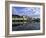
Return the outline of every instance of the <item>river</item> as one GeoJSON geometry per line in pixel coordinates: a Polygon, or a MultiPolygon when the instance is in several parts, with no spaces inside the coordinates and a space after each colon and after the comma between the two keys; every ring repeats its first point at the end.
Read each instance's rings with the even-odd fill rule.
{"type": "Polygon", "coordinates": [[[16,24],[12,25],[12,31],[19,31],[30,30],[40,30],[40,23],[26,23],[28,24],[18,25],[14,25],[16,24]]]}

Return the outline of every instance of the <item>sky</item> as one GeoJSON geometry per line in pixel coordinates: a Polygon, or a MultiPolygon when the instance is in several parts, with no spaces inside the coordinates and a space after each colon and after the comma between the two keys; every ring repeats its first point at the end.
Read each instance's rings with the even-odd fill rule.
{"type": "Polygon", "coordinates": [[[40,15],[40,8],[38,7],[12,7],[12,13],[13,15],[17,15],[24,16],[22,15],[31,16],[39,17],[40,15]]]}

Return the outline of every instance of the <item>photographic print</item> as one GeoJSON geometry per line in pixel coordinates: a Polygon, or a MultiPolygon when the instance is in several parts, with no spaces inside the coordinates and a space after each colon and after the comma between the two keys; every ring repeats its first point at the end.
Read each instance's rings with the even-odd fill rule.
{"type": "Polygon", "coordinates": [[[10,27],[12,27],[10,28],[13,33],[17,32],[16,33],[20,33],[21,32],[23,33],[24,31],[26,32],[26,31],[29,31],[29,34],[30,32],[32,33],[32,32],[42,32],[42,27],[44,26],[42,25],[43,20],[42,19],[43,18],[42,15],[43,13],[42,12],[43,9],[42,9],[43,7],[38,5],[10,4],[10,22],[11,24],[10,24],[10,27]],[[12,29],[11,28],[12,28],[12,29]]]}
{"type": "Polygon", "coordinates": [[[38,7],[12,7],[12,31],[17,31],[30,30],[40,30],[40,8],[38,7]]]}
{"type": "Polygon", "coordinates": [[[6,24],[7,26],[6,26],[6,29],[7,31],[6,31],[6,34],[7,36],[30,36],[30,35],[40,35],[40,34],[42,35],[42,34],[44,34],[44,18],[45,17],[44,14],[45,13],[44,10],[45,8],[44,8],[44,3],[30,3],[29,2],[27,3],[27,2],[16,2],[16,3],[13,3],[13,2],[7,2],[7,4],[6,4],[6,12],[7,14],[6,14],[7,16],[6,16],[6,24]],[[8,34],[10,34],[8,35],[8,34]],[[43,16],[44,16],[44,17],[43,16]]]}

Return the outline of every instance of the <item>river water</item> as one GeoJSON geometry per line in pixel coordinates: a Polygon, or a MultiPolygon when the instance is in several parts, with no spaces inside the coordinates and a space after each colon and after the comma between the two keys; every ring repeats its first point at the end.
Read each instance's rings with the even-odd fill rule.
{"type": "Polygon", "coordinates": [[[19,25],[15,25],[17,24],[12,25],[12,31],[19,31],[30,30],[40,30],[40,23],[26,23],[28,24],[19,25]]]}

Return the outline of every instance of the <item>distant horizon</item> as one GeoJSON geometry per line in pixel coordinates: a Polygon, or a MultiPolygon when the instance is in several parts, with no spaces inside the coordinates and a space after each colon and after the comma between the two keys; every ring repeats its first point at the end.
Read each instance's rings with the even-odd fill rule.
{"type": "Polygon", "coordinates": [[[40,8],[38,7],[12,7],[12,15],[17,15],[24,16],[22,15],[27,16],[28,16],[31,17],[29,16],[34,17],[40,17],[40,8]]]}

